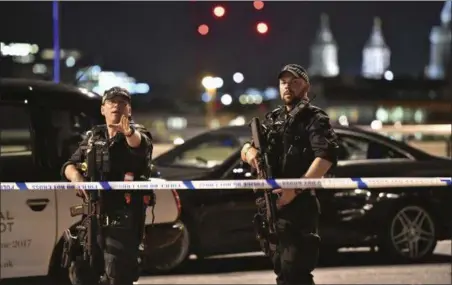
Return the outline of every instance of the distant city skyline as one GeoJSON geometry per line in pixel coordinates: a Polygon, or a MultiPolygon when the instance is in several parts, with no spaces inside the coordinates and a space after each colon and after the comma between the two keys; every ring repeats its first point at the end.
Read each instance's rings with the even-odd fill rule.
{"type": "MultiPolygon", "coordinates": [[[[252,85],[258,82],[271,80],[284,63],[296,62],[308,67],[310,63],[310,49],[320,25],[320,15],[325,12],[329,17],[330,26],[338,46],[338,58],[341,74],[357,75],[361,72],[362,50],[371,33],[374,17],[382,19],[382,29],[387,44],[391,50],[391,70],[396,74],[422,75],[429,60],[429,37],[432,27],[440,24],[440,15],[443,2],[266,2],[263,11],[255,11],[251,2],[186,2],[61,2],[61,48],[80,50],[83,55],[95,58],[105,69],[123,71],[143,82],[173,85],[199,85],[203,75],[210,73],[222,77],[231,83],[233,74],[238,71],[244,74],[246,83],[252,85]],[[224,5],[226,12],[225,19],[214,19],[211,10],[215,3],[224,5]],[[253,28],[255,23],[260,20],[269,23],[269,34],[259,35],[253,28]],[[209,34],[204,37],[196,33],[197,26],[204,23],[210,26],[209,34]]],[[[2,42],[24,42],[35,43],[44,48],[52,48],[52,2],[1,2],[0,7],[0,32],[2,42]]]]}

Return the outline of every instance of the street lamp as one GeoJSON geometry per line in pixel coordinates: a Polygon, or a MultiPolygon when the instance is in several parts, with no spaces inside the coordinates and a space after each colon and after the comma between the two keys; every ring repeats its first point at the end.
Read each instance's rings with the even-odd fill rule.
{"type": "Polygon", "coordinates": [[[198,32],[199,34],[204,36],[208,34],[209,32],[209,26],[205,24],[203,24],[198,27],[198,32]]]}
{"type": "Polygon", "coordinates": [[[222,78],[218,77],[207,76],[202,79],[201,83],[206,90],[215,90],[222,87],[224,83],[222,78]]]}
{"type": "Polygon", "coordinates": [[[222,6],[215,6],[213,10],[213,11],[215,17],[220,18],[224,16],[226,11],[224,7],[222,6]]]}
{"type": "Polygon", "coordinates": [[[262,10],[264,8],[264,4],[263,1],[255,1],[254,0],[253,5],[256,10],[262,10]]]}
{"type": "Polygon", "coordinates": [[[217,89],[222,87],[224,83],[222,78],[218,77],[206,76],[201,81],[202,86],[205,88],[207,95],[208,93],[209,99],[206,103],[206,126],[210,126],[215,118],[215,114],[214,116],[215,110],[215,98],[217,93],[217,89]]]}
{"type": "Polygon", "coordinates": [[[244,75],[242,73],[238,72],[237,72],[233,74],[233,81],[238,84],[242,82],[243,82],[244,78],[244,75]]]}
{"type": "Polygon", "coordinates": [[[259,22],[256,27],[258,33],[262,34],[266,34],[267,33],[269,28],[268,29],[268,25],[264,22],[259,22]]]}

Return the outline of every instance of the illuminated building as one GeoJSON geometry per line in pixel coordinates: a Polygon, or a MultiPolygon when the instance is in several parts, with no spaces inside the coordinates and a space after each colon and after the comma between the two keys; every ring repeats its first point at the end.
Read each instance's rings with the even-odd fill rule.
{"type": "MultiPolygon", "coordinates": [[[[2,58],[2,66],[7,70],[2,70],[2,76],[51,80],[53,71],[53,61],[54,53],[53,49],[41,49],[37,44],[25,43],[8,43],[0,42],[0,54],[2,58]]],[[[65,62],[61,71],[61,82],[74,82],[75,76],[75,71],[78,63],[82,57],[82,55],[78,50],[60,49],[60,59],[65,62]]]]}
{"type": "Polygon", "coordinates": [[[23,43],[13,43],[7,44],[3,42],[0,42],[0,55],[3,57],[8,57],[8,56],[12,57],[13,61],[17,63],[21,63],[23,64],[30,63],[34,62],[37,55],[39,51],[39,46],[35,44],[23,43]]]}
{"type": "Polygon", "coordinates": [[[390,63],[391,52],[385,41],[382,30],[382,23],[380,18],[375,17],[371,35],[366,43],[363,50],[362,72],[362,76],[368,78],[378,79],[382,78],[385,72],[389,69],[390,63]]]}
{"type": "Polygon", "coordinates": [[[451,26],[451,13],[452,1],[446,1],[441,12],[441,25],[433,27],[430,34],[430,58],[429,63],[425,70],[425,76],[430,79],[445,79],[446,73],[447,65],[450,60],[451,52],[452,45],[451,44],[452,39],[451,26]]]}
{"type": "Polygon", "coordinates": [[[147,83],[137,83],[135,78],[131,77],[125,72],[119,72],[102,70],[101,67],[96,65],[88,67],[78,70],[76,76],[78,79],[77,85],[99,94],[103,94],[105,90],[109,89],[115,86],[118,86],[126,89],[132,94],[145,94],[149,92],[150,88],[147,83]]]}
{"type": "Polygon", "coordinates": [[[321,15],[320,27],[317,33],[315,41],[311,48],[311,64],[309,68],[309,74],[313,76],[334,77],[339,75],[338,52],[338,48],[329,25],[329,17],[325,14],[321,15]]]}

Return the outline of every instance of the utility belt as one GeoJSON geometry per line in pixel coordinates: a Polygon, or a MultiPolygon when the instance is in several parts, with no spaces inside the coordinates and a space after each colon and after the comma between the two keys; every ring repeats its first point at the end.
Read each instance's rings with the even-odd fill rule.
{"type": "Polygon", "coordinates": [[[121,191],[114,193],[123,195],[123,199],[112,199],[103,197],[96,203],[102,203],[102,213],[95,213],[99,207],[93,207],[94,213],[89,211],[91,201],[70,207],[70,214],[72,217],[81,216],[83,221],[73,230],[67,229],[63,235],[64,243],[62,261],[62,268],[68,268],[72,261],[76,260],[78,256],[83,256],[83,260],[96,260],[89,265],[101,274],[103,267],[103,256],[102,251],[104,247],[104,237],[103,232],[105,228],[120,228],[128,230],[134,230],[138,225],[137,234],[137,239],[142,241],[141,247],[145,247],[145,232],[146,210],[148,207],[152,207],[152,215],[154,215],[153,210],[156,203],[156,196],[154,190],[149,190],[144,192],[135,190],[129,191],[121,191]],[[89,237],[96,236],[96,240],[91,239],[91,248],[94,252],[89,256],[87,248],[89,248],[89,237]],[[89,233],[90,225],[93,221],[97,224],[95,232],[89,233]]]}
{"type": "MultiPolygon", "coordinates": [[[[137,201],[133,201],[134,199],[141,198],[143,207],[151,207],[155,206],[156,202],[156,196],[154,190],[150,190],[143,194],[139,193],[144,191],[121,191],[124,195],[124,201],[118,203],[116,202],[114,206],[116,208],[120,208],[123,206],[126,208],[136,206],[140,203],[137,201]]],[[[90,215],[88,208],[88,203],[81,204],[70,207],[70,211],[71,217],[83,215],[90,215]]]]}

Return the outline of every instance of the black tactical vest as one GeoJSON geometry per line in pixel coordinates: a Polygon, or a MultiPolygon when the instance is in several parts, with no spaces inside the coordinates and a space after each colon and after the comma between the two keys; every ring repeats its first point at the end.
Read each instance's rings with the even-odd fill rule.
{"type": "Polygon", "coordinates": [[[274,176],[278,178],[299,178],[304,175],[315,158],[314,154],[310,146],[309,135],[307,129],[309,123],[311,119],[320,109],[307,103],[300,111],[293,115],[286,111],[285,106],[281,106],[266,115],[263,125],[264,132],[269,145],[269,156],[270,162],[274,176]]]}
{"type": "MultiPolygon", "coordinates": [[[[109,173],[104,173],[106,179],[110,181],[120,181],[124,180],[125,174],[129,172],[134,174],[134,180],[142,180],[150,177],[151,170],[152,148],[149,151],[148,156],[142,157],[132,154],[127,148],[127,144],[124,134],[119,133],[114,137],[110,139],[108,137],[107,129],[106,125],[99,125],[94,127],[90,130],[92,138],[92,143],[91,147],[95,147],[97,152],[98,151],[107,149],[108,153],[108,162],[109,166],[107,168],[109,173]]],[[[141,131],[151,139],[153,138],[150,133],[141,125],[134,124],[133,126],[137,131],[141,131]]]]}

